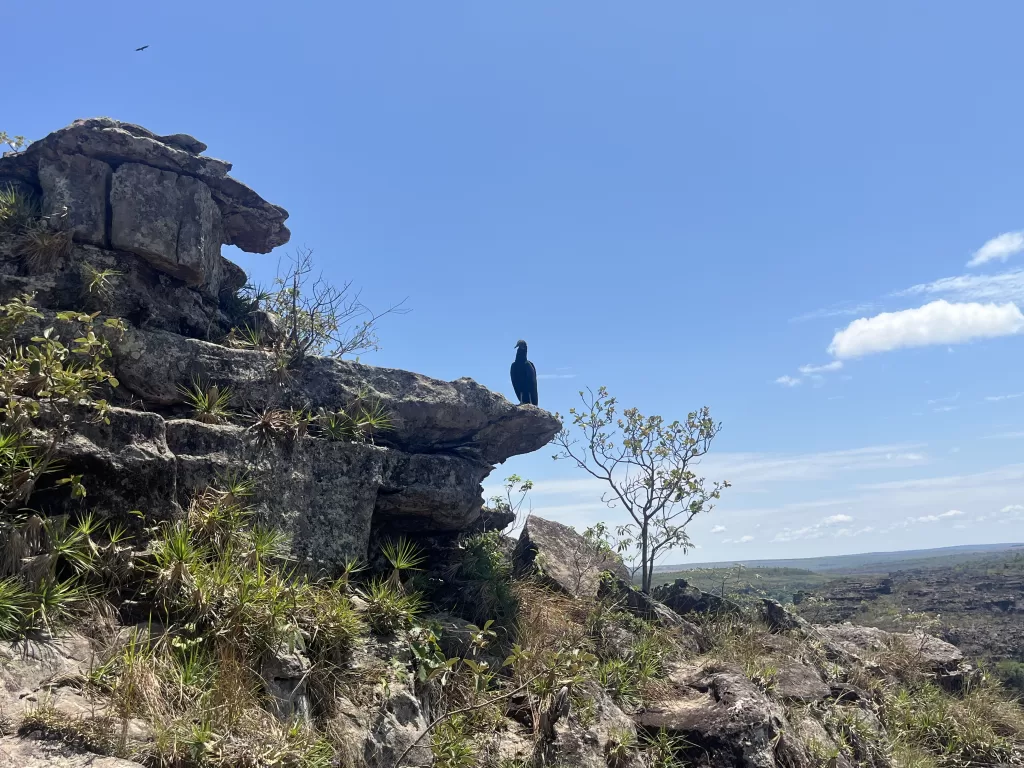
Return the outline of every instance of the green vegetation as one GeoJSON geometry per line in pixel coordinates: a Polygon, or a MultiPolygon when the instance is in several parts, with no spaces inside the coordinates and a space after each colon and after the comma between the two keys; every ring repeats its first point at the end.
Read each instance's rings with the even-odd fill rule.
{"type": "Polygon", "coordinates": [[[595,395],[591,390],[579,393],[583,408],[569,410],[572,426],[582,437],[575,438],[569,428],[563,429],[553,441],[558,448],[555,460],[570,460],[587,473],[607,485],[609,490],[601,499],[611,506],[620,507],[628,513],[633,522],[617,527],[615,548],[640,576],[641,590],[650,592],[655,565],[672,550],[687,550],[690,543],[685,527],[699,514],[709,512],[729,482],[716,482],[709,487],[692,469],[708,451],[722,425],[712,420],[708,408],[689,413],[685,421],[666,422],[661,416],[644,416],[637,408],[627,408],[619,414],[616,399],[602,386],[595,395]]]}
{"type": "Polygon", "coordinates": [[[205,424],[226,424],[234,414],[230,407],[233,393],[228,389],[221,390],[216,384],[204,385],[195,377],[190,387],[180,387],[179,390],[192,410],[190,417],[205,424]]]}
{"type": "Polygon", "coordinates": [[[10,135],[4,131],[0,131],[0,144],[6,144],[14,151],[20,151],[27,143],[24,136],[16,135],[10,135]]]}
{"type": "Polygon", "coordinates": [[[69,257],[72,247],[72,234],[66,228],[66,210],[44,215],[38,200],[18,186],[7,184],[0,187],[0,234],[10,237],[14,254],[21,258],[29,272],[35,274],[45,274],[52,271],[58,261],[69,257]]]}
{"type": "Polygon", "coordinates": [[[0,233],[18,235],[25,231],[40,215],[39,205],[37,200],[22,193],[15,186],[0,186],[0,233]]]}
{"type": "Polygon", "coordinates": [[[680,578],[684,579],[690,584],[704,591],[742,603],[756,597],[769,597],[783,604],[793,603],[794,593],[811,591],[828,583],[833,577],[798,568],[751,568],[738,565],[731,568],[696,568],[674,572],[657,572],[653,574],[652,587],[669,584],[680,578]]]}
{"type": "MultiPolygon", "coordinates": [[[[440,568],[421,544],[403,536],[384,541],[368,565],[351,560],[339,574],[307,570],[291,560],[289,540],[251,507],[257,480],[244,473],[225,476],[184,500],[167,519],[149,520],[143,512],[113,520],[89,508],[89,487],[56,460],[70,423],[110,421],[110,394],[119,383],[108,368],[111,341],[126,328],[120,321],[71,311],[47,317],[24,297],[0,305],[0,504],[0,638],[12,639],[84,625],[103,628],[120,612],[132,617],[118,632],[96,632],[106,647],[79,686],[105,705],[96,716],[70,718],[43,701],[15,726],[76,747],[168,768],[263,766],[318,768],[352,765],[343,701],[372,717],[385,717],[395,685],[428,703],[431,720],[403,749],[447,768],[517,764],[494,750],[513,727],[533,752],[520,766],[554,762],[559,732],[599,733],[613,701],[627,716],[649,711],[675,694],[683,675],[696,680],[724,671],[741,681],[748,700],[771,701],[772,711],[817,722],[825,738],[807,742],[812,765],[865,764],[948,768],[1021,763],[1024,715],[993,681],[978,678],[955,694],[942,689],[921,663],[921,649],[893,643],[863,665],[841,666],[816,639],[773,631],[748,615],[705,617],[698,632],[673,629],[639,618],[617,599],[552,592],[535,579],[513,579],[507,540],[495,531],[450,539],[440,568]],[[784,697],[785,667],[798,660],[837,690],[855,690],[857,702],[838,696],[799,705],[784,697]],[[282,696],[267,665],[300,652],[306,665],[292,681],[302,697],[282,696]],[[135,741],[130,733],[137,718],[152,727],[152,741],[135,741]],[[442,605],[455,615],[441,622],[430,615],[442,605]]],[[[365,392],[331,414],[298,407],[264,410],[247,427],[260,440],[336,439],[370,441],[391,427],[389,411],[365,392]]],[[[694,762],[702,748],[664,730],[637,730],[619,714],[604,744],[606,765],[675,768],[694,762]]],[[[761,594],[815,574],[789,569],[734,571],[686,574],[728,595],[761,594]]],[[[240,423],[231,392],[197,378],[183,393],[192,418],[210,424],[240,423]]],[[[685,470],[680,527],[666,511],[659,529],[685,542],[685,523],[717,496],[685,470]]],[[[650,439],[688,441],[685,425],[665,425],[626,411],[625,418],[650,439]]],[[[515,515],[525,504],[530,482],[512,476],[498,509],[515,515]]],[[[597,525],[584,534],[584,548],[607,555],[607,529],[597,525]]],[[[930,628],[935,616],[903,610],[898,621],[930,628]]],[[[992,574],[1013,573],[1017,561],[987,565],[992,574]]],[[[1020,676],[1019,665],[1003,664],[997,668],[1008,679],[1020,676]]],[[[689,420],[707,434],[705,414],[689,420]]],[[[771,748],[791,748],[789,732],[771,748]]],[[[593,559],[568,563],[585,571],[593,559]]]]}
{"type": "Polygon", "coordinates": [[[865,553],[860,554],[792,559],[775,559],[704,563],[694,566],[681,564],[656,566],[655,573],[679,572],[684,573],[692,568],[716,569],[731,568],[740,565],[751,570],[775,568],[795,568],[824,574],[853,575],[883,575],[897,570],[944,568],[962,564],[970,565],[981,557],[1005,555],[1020,551],[1024,545],[1008,543],[985,545],[964,545],[934,549],[865,553]]]}

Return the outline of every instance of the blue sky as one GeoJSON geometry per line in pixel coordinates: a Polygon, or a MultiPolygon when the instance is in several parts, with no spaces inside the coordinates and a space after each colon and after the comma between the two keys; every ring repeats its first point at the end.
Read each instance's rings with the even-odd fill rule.
{"type": "MultiPolygon", "coordinates": [[[[540,404],[565,413],[580,387],[606,385],[624,403],[673,418],[706,404],[725,427],[702,470],[733,483],[717,510],[691,525],[698,560],[798,556],[1024,539],[1024,316],[1024,241],[1024,144],[1019,37],[1024,7],[1017,3],[691,4],[662,2],[391,3],[30,3],[17,0],[5,6],[6,47],[10,71],[0,107],[0,129],[36,138],[79,117],[107,115],[165,132],[191,132],[235,165],[234,175],[291,212],[292,244],[313,247],[327,276],[360,284],[371,307],[406,298],[413,312],[382,323],[383,351],[365,360],[449,379],[467,375],[512,397],[507,371],[517,338],[526,338],[541,375],[540,404]]],[[[494,480],[514,471],[536,480],[534,510],[576,525],[617,517],[575,470],[544,451],[499,466],[494,480]]],[[[233,255],[258,280],[271,276],[278,256],[233,255]]]]}

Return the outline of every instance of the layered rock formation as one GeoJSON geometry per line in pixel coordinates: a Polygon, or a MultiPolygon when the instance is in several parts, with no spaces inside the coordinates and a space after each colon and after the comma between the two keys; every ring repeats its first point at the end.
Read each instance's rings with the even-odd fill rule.
{"type": "Polygon", "coordinates": [[[287,213],[229,175],[231,163],[203,156],[207,145],[185,134],[161,136],[136,125],[100,118],[78,121],[0,160],[0,188],[10,187],[40,202],[42,216],[57,231],[70,234],[71,246],[45,264],[25,257],[14,238],[0,235],[0,301],[31,293],[46,317],[20,330],[26,339],[50,326],[62,330],[56,311],[85,309],[127,320],[127,332],[109,335],[119,387],[113,391],[109,426],[80,420],[59,450],[69,472],[84,473],[93,506],[114,518],[135,509],[152,519],[166,518],[194,492],[221,477],[246,471],[258,482],[253,501],[264,520],[292,532],[297,557],[333,569],[349,558],[365,556],[371,526],[388,532],[459,531],[475,524],[482,506],[480,483],[498,462],[545,445],[559,427],[556,419],[540,409],[516,407],[468,378],[446,383],[408,372],[331,359],[306,358],[282,376],[271,352],[232,348],[216,343],[241,321],[237,293],[247,281],[243,271],[220,254],[222,243],[260,254],[288,242],[287,213]],[[370,442],[331,442],[313,437],[277,442],[258,441],[249,427],[256,414],[268,408],[336,409],[358,397],[371,398],[389,412],[394,428],[370,442]],[[183,390],[197,380],[231,394],[237,417],[228,424],[206,424],[190,419],[183,390]]]}

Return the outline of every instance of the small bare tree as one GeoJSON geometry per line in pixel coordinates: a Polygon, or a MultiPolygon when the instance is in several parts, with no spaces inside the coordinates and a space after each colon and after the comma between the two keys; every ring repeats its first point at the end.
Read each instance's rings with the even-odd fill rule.
{"type": "Polygon", "coordinates": [[[300,248],[284,264],[280,264],[271,290],[252,289],[254,306],[277,314],[282,320],[285,345],[293,360],[300,360],[308,354],[338,358],[378,350],[377,323],[388,314],[405,314],[404,300],[380,312],[374,312],[362,302],[358,291],[353,290],[351,280],[334,286],[315,271],[312,249],[300,248]]]}
{"type": "Polygon", "coordinates": [[[687,550],[691,544],[685,528],[700,513],[710,511],[728,482],[716,482],[709,487],[692,469],[707,452],[722,425],[713,421],[707,407],[688,414],[686,420],[668,423],[660,416],[643,416],[637,408],[630,408],[618,413],[616,399],[602,386],[595,394],[591,389],[579,393],[584,408],[570,410],[572,427],[582,438],[575,438],[570,428],[564,428],[553,441],[561,450],[553,457],[557,460],[571,460],[593,477],[607,484],[610,490],[602,494],[602,501],[613,508],[621,505],[634,521],[618,528],[617,550],[624,554],[633,553],[641,576],[641,587],[644,592],[650,591],[654,567],[660,558],[673,549],[687,550]]]}
{"type": "Polygon", "coordinates": [[[511,526],[513,530],[518,529],[532,513],[532,502],[527,502],[527,496],[534,486],[532,481],[514,474],[504,479],[504,494],[493,495],[490,499],[490,505],[495,512],[512,515],[513,519],[511,526]]]}

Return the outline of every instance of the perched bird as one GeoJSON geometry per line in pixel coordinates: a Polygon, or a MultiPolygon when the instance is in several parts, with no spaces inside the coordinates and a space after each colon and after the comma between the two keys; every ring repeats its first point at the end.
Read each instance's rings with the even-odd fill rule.
{"type": "Polygon", "coordinates": [[[137,52],[146,50],[149,46],[148,44],[146,45],[145,45],[135,49],[136,51],[137,52]]]}
{"type": "Polygon", "coordinates": [[[527,343],[520,339],[515,346],[517,351],[515,360],[511,366],[510,374],[513,387],[520,403],[538,405],[538,397],[537,374],[534,364],[527,359],[527,343]]]}

